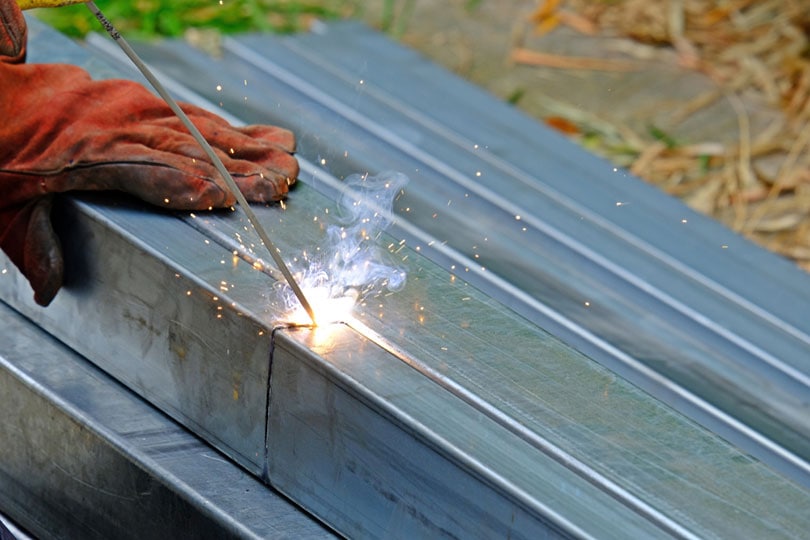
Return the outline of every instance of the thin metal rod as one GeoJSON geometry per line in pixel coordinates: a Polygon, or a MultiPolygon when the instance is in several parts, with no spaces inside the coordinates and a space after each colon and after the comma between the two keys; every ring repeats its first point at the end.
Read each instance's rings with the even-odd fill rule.
{"type": "Polygon", "coordinates": [[[198,129],[192,122],[165,88],[112,24],[92,1],[87,1],[86,5],[113,39],[121,48],[164,100],[200,145],[224,180],[262,241],[295,295],[310,318],[315,323],[315,315],[303,292],[278,251],[261,224],[233,178],[217,155],[198,129]]]}

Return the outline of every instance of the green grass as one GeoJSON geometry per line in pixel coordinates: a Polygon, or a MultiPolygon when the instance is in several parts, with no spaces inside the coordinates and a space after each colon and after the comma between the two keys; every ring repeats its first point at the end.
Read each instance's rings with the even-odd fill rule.
{"type": "MultiPolygon", "coordinates": [[[[136,0],[129,2],[101,0],[96,3],[109,20],[126,36],[145,38],[160,36],[178,36],[190,28],[214,28],[224,33],[234,33],[250,31],[268,31],[280,33],[287,33],[305,30],[313,19],[332,19],[350,16],[358,10],[362,0],[136,0]]],[[[63,7],[36,10],[36,16],[64,33],[74,37],[81,37],[92,31],[102,31],[101,26],[83,4],[63,7]]]]}

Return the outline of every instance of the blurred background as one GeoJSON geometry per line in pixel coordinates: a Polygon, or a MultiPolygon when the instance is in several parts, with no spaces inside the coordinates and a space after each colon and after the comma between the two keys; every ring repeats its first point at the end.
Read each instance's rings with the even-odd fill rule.
{"type": "MultiPolygon", "coordinates": [[[[805,0],[475,0],[138,0],[126,3],[100,0],[98,5],[128,39],[181,37],[215,55],[222,34],[244,32],[303,32],[319,21],[349,18],[360,19],[465,78],[481,86],[563,134],[766,247],[810,270],[810,13],[805,0]]],[[[86,8],[77,6],[37,11],[37,16],[77,39],[99,27],[86,8]]]]}

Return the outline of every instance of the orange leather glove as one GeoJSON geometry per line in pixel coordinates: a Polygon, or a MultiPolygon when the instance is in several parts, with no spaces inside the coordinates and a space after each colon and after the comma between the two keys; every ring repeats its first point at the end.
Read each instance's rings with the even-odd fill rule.
{"type": "MultiPolygon", "coordinates": [[[[135,82],[119,80],[93,81],[85,70],[66,64],[24,64],[27,27],[15,0],[0,0],[0,197],[0,246],[31,283],[37,303],[47,306],[61,286],[63,265],[60,242],[50,223],[50,194],[76,190],[117,190],[127,192],[153,204],[172,209],[195,210],[232,206],[236,201],[200,147],[163,101],[135,82]]],[[[181,106],[216,151],[250,202],[270,202],[282,199],[298,175],[298,164],[293,154],[295,142],[292,132],[271,126],[233,127],[220,117],[188,104],[181,106]]]]}

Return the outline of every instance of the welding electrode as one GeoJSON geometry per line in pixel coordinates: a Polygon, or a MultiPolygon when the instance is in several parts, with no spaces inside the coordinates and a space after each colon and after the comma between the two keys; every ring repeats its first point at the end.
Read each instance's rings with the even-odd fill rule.
{"type": "MultiPolygon", "coordinates": [[[[309,317],[315,324],[315,317],[311,306],[277,249],[260,223],[252,209],[231,175],[209,144],[172,97],[112,24],[92,1],[84,3],[99,21],[108,33],[130,59],[177,116],[202,148],[222,177],[270,254],[279,269],[309,317]]],[[[62,0],[54,0],[54,5],[69,3],[62,0]]]]}

